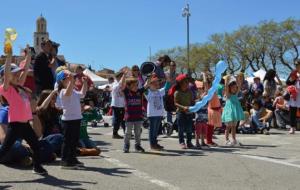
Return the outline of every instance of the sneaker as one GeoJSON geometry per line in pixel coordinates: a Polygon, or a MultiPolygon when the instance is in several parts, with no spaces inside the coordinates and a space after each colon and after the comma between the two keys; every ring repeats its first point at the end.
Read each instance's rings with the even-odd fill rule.
{"type": "Polygon", "coordinates": [[[290,134],[295,134],[295,129],[292,127],[291,126],[289,133],[290,134]]]}
{"type": "Polygon", "coordinates": [[[242,144],[240,142],[236,141],[235,140],[232,144],[232,146],[236,147],[240,147],[242,144]]]}
{"type": "Polygon", "coordinates": [[[113,134],[112,138],[115,139],[123,139],[123,137],[118,134],[113,134]]]}
{"type": "Polygon", "coordinates": [[[71,163],[63,161],[61,163],[61,169],[65,169],[70,170],[77,169],[77,167],[75,163],[71,163]]]}
{"type": "Polygon", "coordinates": [[[136,152],[139,152],[144,153],[145,151],[140,145],[136,145],[135,148],[136,152]]]}
{"type": "Polygon", "coordinates": [[[202,149],[209,149],[210,148],[208,144],[204,143],[201,144],[202,149]]]}
{"type": "Polygon", "coordinates": [[[206,144],[210,147],[217,147],[219,145],[217,143],[214,142],[206,144]]]}
{"type": "Polygon", "coordinates": [[[83,167],[84,165],[84,163],[79,161],[78,159],[75,159],[74,162],[75,165],[79,167],[83,167]]]}
{"type": "Polygon", "coordinates": [[[195,147],[192,143],[188,143],[187,146],[188,149],[194,149],[195,147]]]}
{"type": "Polygon", "coordinates": [[[187,147],[185,143],[181,143],[180,145],[181,149],[187,149],[187,147]]]}
{"type": "Polygon", "coordinates": [[[229,140],[228,139],[225,143],[225,146],[232,146],[233,145],[231,141],[229,140]]]}
{"type": "Polygon", "coordinates": [[[151,145],[150,148],[151,150],[156,151],[161,151],[162,149],[162,148],[156,145],[151,145]]]}
{"type": "Polygon", "coordinates": [[[164,146],[162,146],[159,144],[157,144],[157,147],[161,149],[164,149],[164,146]]]}
{"type": "Polygon", "coordinates": [[[125,153],[129,153],[129,146],[128,145],[124,145],[123,152],[125,153]]]}
{"type": "Polygon", "coordinates": [[[200,150],[202,149],[201,145],[198,143],[196,143],[196,148],[200,150]]]}
{"type": "Polygon", "coordinates": [[[159,146],[155,145],[151,145],[150,148],[151,150],[156,151],[161,151],[163,149],[159,146]]]}
{"type": "Polygon", "coordinates": [[[36,165],[38,166],[34,166],[33,171],[33,173],[40,175],[48,175],[47,169],[46,171],[41,165],[36,165]]]}

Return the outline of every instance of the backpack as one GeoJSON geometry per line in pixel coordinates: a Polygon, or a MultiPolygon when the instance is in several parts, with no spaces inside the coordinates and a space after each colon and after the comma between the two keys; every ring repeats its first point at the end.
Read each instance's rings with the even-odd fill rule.
{"type": "Polygon", "coordinates": [[[168,112],[172,112],[176,111],[177,108],[176,107],[174,101],[174,96],[176,89],[176,85],[173,85],[166,93],[166,95],[164,99],[165,101],[164,100],[165,104],[165,110],[168,112]]]}

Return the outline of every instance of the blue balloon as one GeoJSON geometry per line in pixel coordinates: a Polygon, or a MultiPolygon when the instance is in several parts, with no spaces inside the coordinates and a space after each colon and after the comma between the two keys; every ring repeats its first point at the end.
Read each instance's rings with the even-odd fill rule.
{"type": "Polygon", "coordinates": [[[219,61],[216,66],[215,73],[215,77],[211,87],[208,91],[207,95],[203,97],[204,98],[200,101],[196,102],[197,103],[193,106],[189,107],[189,111],[192,112],[196,112],[207,104],[212,98],[215,92],[217,91],[218,87],[219,84],[222,78],[222,74],[226,71],[227,67],[227,64],[223,61],[219,61]]]}

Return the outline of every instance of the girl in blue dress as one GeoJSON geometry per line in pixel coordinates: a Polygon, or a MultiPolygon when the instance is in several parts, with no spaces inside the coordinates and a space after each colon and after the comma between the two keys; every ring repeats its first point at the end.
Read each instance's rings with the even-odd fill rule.
{"type": "Polygon", "coordinates": [[[226,125],[225,136],[226,141],[226,145],[230,146],[234,146],[239,145],[239,144],[236,139],[236,131],[237,123],[242,120],[244,119],[244,113],[240,102],[237,95],[240,90],[240,81],[235,81],[237,80],[233,77],[230,76],[226,76],[225,81],[225,91],[226,101],[224,109],[222,115],[222,123],[223,121],[226,125]],[[232,141],[229,140],[229,134],[231,130],[232,137],[232,141]]]}

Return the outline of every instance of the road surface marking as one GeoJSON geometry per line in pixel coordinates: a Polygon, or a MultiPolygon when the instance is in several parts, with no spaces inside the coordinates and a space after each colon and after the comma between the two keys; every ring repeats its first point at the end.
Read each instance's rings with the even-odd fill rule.
{"type": "Polygon", "coordinates": [[[265,157],[250,155],[240,155],[240,156],[248,158],[253,159],[264,161],[270,162],[272,163],[284,165],[298,168],[300,169],[300,165],[295,164],[279,160],[265,157]]]}
{"type": "Polygon", "coordinates": [[[136,169],[135,169],[129,165],[121,162],[121,161],[118,160],[110,157],[106,155],[102,154],[103,158],[107,161],[121,168],[125,168],[129,171],[133,173],[132,174],[140,178],[152,183],[169,190],[177,190],[181,189],[177,187],[161,180],[159,180],[151,176],[144,172],[140,171],[136,169]]]}

